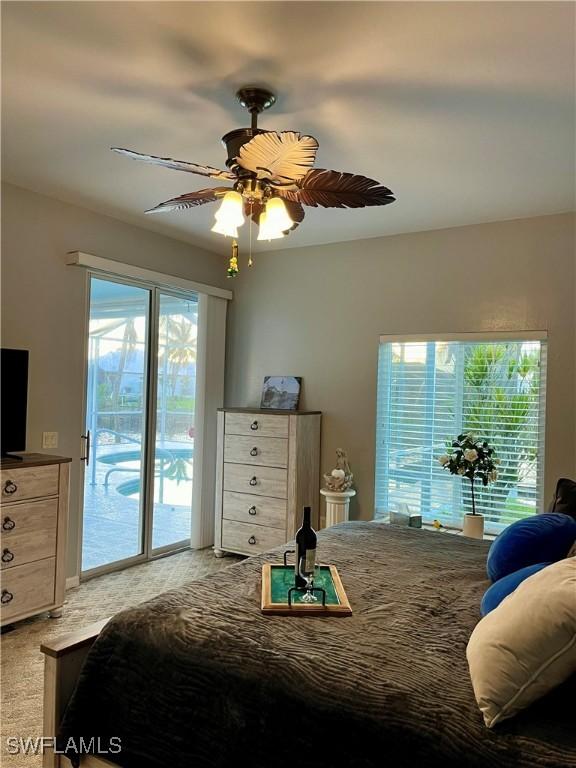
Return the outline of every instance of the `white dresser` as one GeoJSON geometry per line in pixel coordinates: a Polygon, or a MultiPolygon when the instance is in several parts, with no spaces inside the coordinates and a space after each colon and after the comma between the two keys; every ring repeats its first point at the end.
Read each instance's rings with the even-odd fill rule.
{"type": "Polygon", "coordinates": [[[319,510],[320,443],[321,412],[259,410],[261,409],[219,409],[218,416],[217,471],[215,508],[215,554],[220,557],[225,552],[252,555],[282,544],[293,538],[301,523],[303,506],[312,507],[312,526],[318,528],[319,510]]]}
{"type": "Polygon", "coordinates": [[[64,602],[65,582],[66,539],[68,520],[69,475],[70,459],[39,454],[26,454],[23,461],[3,460],[0,466],[0,539],[1,585],[0,616],[2,626],[41,612],[50,611],[52,616],[61,615],[61,608],[64,602]]]}

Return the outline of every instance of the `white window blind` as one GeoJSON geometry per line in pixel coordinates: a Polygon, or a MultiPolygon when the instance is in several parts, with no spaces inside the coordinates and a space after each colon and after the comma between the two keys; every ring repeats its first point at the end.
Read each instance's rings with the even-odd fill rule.
{"type": "Polygon", "coordinates": [[[466,333],[448,340],[381,338],[378,368],[376,471],[376,517],[381,518],[407,504],[411,511],[422,515],[425,522],[439,521],[446,526],[461,528],[464,513],[471,510],[470,481],[450,474],[439,465],[438,458],[446,452],[446,444],[462,432],[472,432],[492,445],[500,462],[498,480],[486,488],[475,483],[477,511],[485,515],[486,530],[497,531],[519,518],[536,513],[542,501],[543,479],[546,352],[545,335],[526,334],[525,338],[479,337],[466,333]]]}

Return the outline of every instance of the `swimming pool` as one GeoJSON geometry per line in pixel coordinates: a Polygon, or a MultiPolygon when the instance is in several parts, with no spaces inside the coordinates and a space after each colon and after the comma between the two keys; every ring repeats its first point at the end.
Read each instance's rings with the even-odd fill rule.
{"type": "MultiPolygon", "coordinates": [[[[108,487],[110,483],[110,476],[117,472],[123,472],[140,473],[140,465],[142,458],[142,450],[120,450],[98,456],[97,461],[112,466],[106,473],[104,477],[104,487],[108,487]],[[131,465],[133,466],[118,466],[123,464],[131,465]]],[[[178,465],[192,464],[193,458],[193,448],[174,448],[157,448],[155,458],[155,475],[159,477],[165,477],[169,478],[177,473],[178,465]]],[[[130,496],[140,491],[140,478],[120,482],[115,489],[124,496],[130,496]]],[[[180,479],[185,479],[186,471],[180,473],[180,479]]]]}

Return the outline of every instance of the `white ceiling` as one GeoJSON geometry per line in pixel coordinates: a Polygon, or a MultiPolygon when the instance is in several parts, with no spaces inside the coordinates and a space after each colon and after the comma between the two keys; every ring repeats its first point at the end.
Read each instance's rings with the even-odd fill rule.
{"type": "Polygon", "coordinates": [[[369,175],[393,189],[398,201],[388,207],[358,210],[308,209],[305,223],[281,244],[292,247],[574,210],[574,4],[558,2],[463,3],[257,2],[3,2],[3,175],[6,180],[217,251],[230,247],[223,237],[209,232],[214,210],[210,205],[179,213],[145,216],[141,211],[167,198],[210,185],[200,177],[140,164],[109,152],[110,145],[222,167],[226,156],[219,137],[233,128],[248,124],[248,117],[233,98],[238,85],[264,82],[278,91],[278,104],[261,118],[261,127],[309,132],[321,142],[316,165],[369,175]]]}

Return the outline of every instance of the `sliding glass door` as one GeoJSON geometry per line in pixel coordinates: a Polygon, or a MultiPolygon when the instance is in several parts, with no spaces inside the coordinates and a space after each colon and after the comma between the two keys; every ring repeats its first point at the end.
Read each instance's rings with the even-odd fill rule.
{"type": "Polygon", "coordinates": [[[157,346],[156,398],[154,460],[152,550],[161,550],[189,539],[191,526],[193,468],[198,306],[197,301],[159,292],[158,301],[159,316],[157,346]]]}
{"type": "Polygon", "coordinates": [[[190,537],[192,502],[198,303],[195,295],[170,293],[155,287],[91,276],[86,396],[85,466],[83,502],[82,573],[109,570],[188,545],[190,537]]]}
{"type": "Polygon", "coordinates": [[[143,528],[144,512],[142,495],[137,492],[143,485],[145,462],[146,411],[149,347],[150,290],[93,277],[90,286],[90,316],[89,320],[86,424],[90,442],[90,456],[84,479],[84,500],[82,570],[88,570],[143,554],[143,528]]]}

